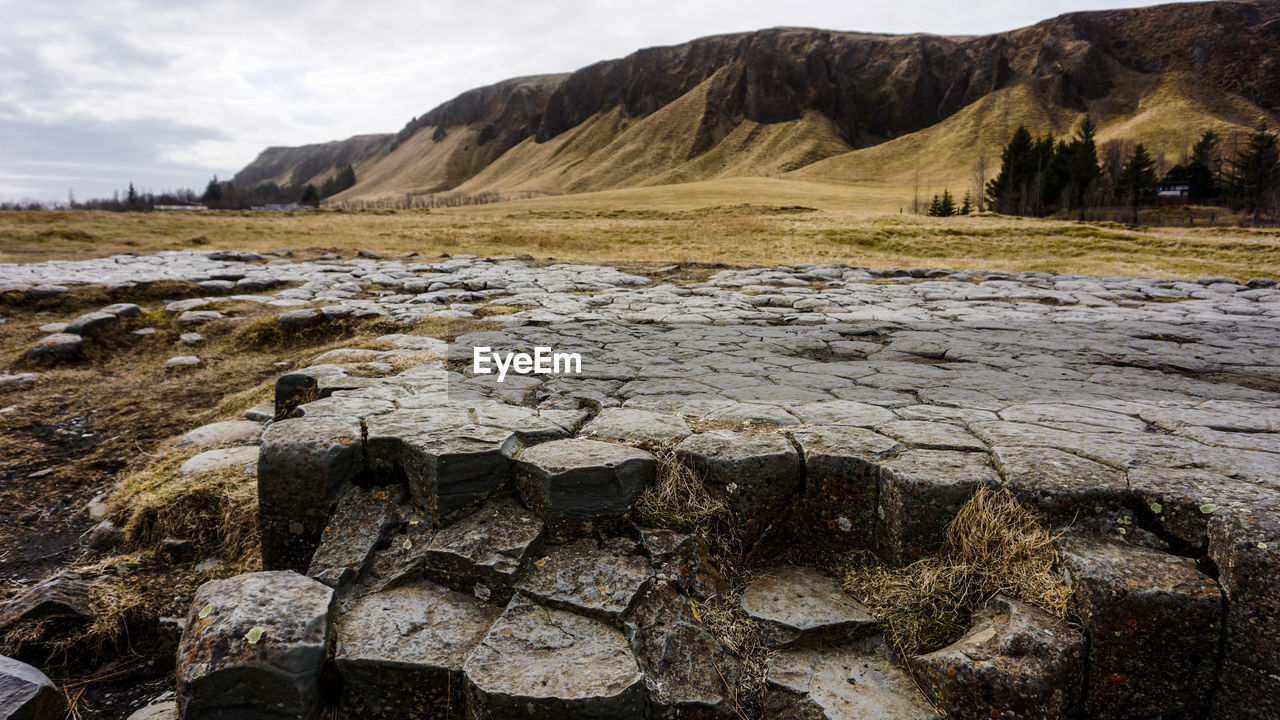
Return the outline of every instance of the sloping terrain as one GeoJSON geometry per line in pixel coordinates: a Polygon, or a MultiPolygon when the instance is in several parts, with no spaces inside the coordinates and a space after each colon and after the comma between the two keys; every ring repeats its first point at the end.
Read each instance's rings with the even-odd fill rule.
{"type": "Polygon", "coordinates": [[[1174,160],[1196,134],[1209,127],[1229,131],[1250,127],[1280,110],[1280,1],[1189,3],[1139,9],[1067,14],[1023,29],[981,37],[899,36],[787,28],[709,37],[674,46],[644,49],[622,59],[600,62],[568,74],[513,79],[467,92],[413,120],[395,135],[363,136],[325,145],[269,149],[236,176],[239,183],[322,181],[350,162],[359,181],[336,200],[373,199],[448,192],[575,192],[724,178],[794,173],[811,180],[899,186],[914,183],[917,165],[924,165],[928,184],[963,182],[980,152],[993,157],[1016,125],[1064,135],[1088,111],[1101,123],[1101,137],[1144,142],[1174,160]]]}

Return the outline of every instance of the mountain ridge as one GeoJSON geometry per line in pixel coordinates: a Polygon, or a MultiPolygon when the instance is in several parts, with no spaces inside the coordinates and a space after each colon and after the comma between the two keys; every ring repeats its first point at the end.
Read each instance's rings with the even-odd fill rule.
{"type": "Polygon", "coordinates": [[[876,176],[847,170],[902,164],[883,155],[891,148],[912,146],[919,156],[930,147],[901,140],[918,133],[946,138],[946,164],[931,163],[931,171],[947,180],[967,174],[962,157],[994,152],[1014,125],[1024,123],[1037,132],[1065,133],[1086,111],[1098,117],[1104,138],[1146,112],[1152,145],[1162,152],[1177,151],[1177,131],[1152,120],[1166,104],[1178,109],[1178,121],[1187,129],[1243,127],[1280,112],[1280,0],[1244,0],[1064,14],[1020,29],[985,36],[893,35],[784,27],[703,37],[681,44],[641,49],[623,58],[596,62],[574,72],[513,78],[465,92],[408,122],[400,131],[296,148],[269,148],[235,177],[240,184],[321,182],[348,163],[356,168],[357,184],[334,198],[339,201],[435,194],[518,191],[575,192],[736,176],[796,174],[814,180],[877,182],[876,176]],[[997,107],[1000,117],[979,122],[970,116],[985,106],[997,107]]]}

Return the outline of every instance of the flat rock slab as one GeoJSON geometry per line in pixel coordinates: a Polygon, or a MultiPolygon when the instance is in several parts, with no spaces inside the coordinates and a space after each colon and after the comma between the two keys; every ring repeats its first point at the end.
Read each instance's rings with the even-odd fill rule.
{"type": "Polygon", "coordinates": [[[1142,717],[1191,718],[1202,716],[1210,697],[1222,628],[1223,596],[1216,582],[1198,570],[1192,560],[1137,546],[1070,537],[1062,541],[1062,565],[1073,590],[1082,622],[1091,639],[1086,710],[1092,718],[1119,718],[1142,717]]]}
{"type": "Polygon", "coordinates": [[[350,719],[399,720],[412,717],[444,720],[460,716],[465,706],[464,682],[461,671],[464,663],[503,611],[500,606],[479,602],[473,597],[425,581],[372,594],[352,601],[343,611],[337,624],[334,663],[342,679],[341,710],[350,719]]]}
{"type": "Polygon", "coordinates": [[[340,499],[322,534],[320,543],[307,571],[308,576],[336,589],[345,587],[355,580],[360,570],[365,566],[393,523],[399,519],[396,509],[403,496],[403,488],[398,486],[363,488],[352,486],[340,499]]]}
{"type": "Polygon", "coordinates": [[[1005,718],[1068,717],[1076,707],[1084,688],[1085,637],[1066,623],[1030,605],[999,596],[976,614],[966,635],[952,644],[934,652],[908,659],[912,673],[928,697],[950,718],[961,720],[988,720],[994,717],[1005,718]]]}
{"type": "Polygon", "coordinates": [[[550,547],[544,556],[534,561],[525,576],[516,586],[517,590],[543,604],[619,623],[654,574],[654,569],[639,547],[627,540],[615,539],[603,544],[594,539],[581,539],[569,544],[550,547]]]}
{"type": "Polygon", "coordinates": [[[764,569],[745,589],[740,600],[742,609],[760,626],[763,643],[773,647],[839,643],[869,632],[875,621],[867,609],[843,591],[836,581],[816,569],[789,565],[764,569]]]}
{"type": "Polygon", "coordinates": [[[1068,521],[1083,515],[1090,515],[1122,506],[1128,495],[1128,483],[1124,473],[1102,464],[1058,449],[1046,447],[1014,447],[1001,446],[993,448],[996,463],[1011,489],[1022,502],[1053,518],[1068,521]]]}
{"type": "Polygon", "coordinates": [[[69,322],[63,332],[83,336],[92,336],[100,334],[119,324],[120,319],[117,315],[106,312],[98,311],[81,315],[69,322]]]}
{"type": "Polygon", "coordinates": [[[79,335],[62,332],[46,336],[31,346],[27,353],[29,357],[40,359],[66,360],[78,357],[81,353],[83,346],[83,338],[79,335]]]}
{"type": "Polygon", "coordinates": [[[210,450],[197,454],[186,461],[177,469],[180,474],[189,475],[230,470],[238,470],[246,474],[252,473],[259,458],[259,446],[243,446],[210,450]]]}
{"type": "Polygon", "coordinates": [[[214,423],[196,428],[180,436],[174,443],[174,447],[202,447],[225,444],[244,444],[256,439],[257,435],[262,431],[263,426],[261,422],[241,421],[234,420],[214,423]]]}
{"type": "Polygon", "coordinates": [[[207,582],[195,592],[178,650],[178,702],[183,720],[237,717],[291,717],[309,720],[320,717],[320,675],[328,654],[334,596],[332,588],[290,571],[267,571],[207,582]]]}
{"type": "Polygon", "coordinates": [[[642,447],[659,448],[675,444],[693,433],[681,416],[629,408],[603,408],[581,431],[583,436],[617,441],[642,447]]]}
{"type": "Polygon", "coordinates": [[[605,720],[642,717],[646,703],[644,677],[625,637],[620,631],[603,622],[561,610],[540,607],[516,595],[464,666],[472,716],[487,720],[566,718],[605,720]]]}
{"type": "Polygon", "coordinates": [[[619,521],[629,513],[642,492],[655,479],[657,462],[653,455],[645,451],[619,444],[590,440],[575,439],[548,442],[524,450],[517,456],[516,479],[522,502],[546,520],[548,532],[557,538],[584,532],[619,521]]]}
{"type": "Polygon", "coordinates": [[[886,648],[869,640],[846,646],[784,650],[771,657],[767,672],[764,716],[776,720],[935,720],[940,717],[924,698],[909,677],[891,663],[886,648]]]}
{"type": "Polygon", "coordinates": [[[66,699],[49,678],[35,667],[8,657],[0,656],[0,718],[7,720],[51,720],[62,717],[67,708],[66,699]]]}
{"type": "Polygon", "coordinates": [[[424,575],[450,587],[486,597],[492,594],[504,601],[510,598],[516,575],[529,566],[533,554],[542,546],[544,531],[543,521],[508,497],[492,500],[472,514],[453,524],[440,529],[430,539],[425,549],[421,565],[424,575]]]}

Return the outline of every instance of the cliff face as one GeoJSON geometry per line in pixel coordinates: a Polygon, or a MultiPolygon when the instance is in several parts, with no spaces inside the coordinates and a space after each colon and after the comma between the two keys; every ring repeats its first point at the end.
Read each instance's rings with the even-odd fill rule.
{"type": "Polygon", "coordinates": [[[600,62],[568,74],[513,79],[465,93],[413,120],[394,136],[367,136],[319,146],[269,149],[236,177],[247,184],[285,176],[321,179],[347,163],[355,164],[359,181],[344,197],[501,188],[579,190],[714,176],[728,172],[759,173],[794,169],[796,164],[871,146],[934,126],[994,93],[1020,87],[1050,114],[1088,112],[1122,114],[1145,77],[1186,77],[1208,94],[1244,101],[1263,115],[1280,111],[1280,0],[1166,5],[1141,9],[1068,14],[1019,30],[982,37],[896,36],[786,28],[704,38],[680,45],[645,49],[621,59],[600,62]],[[538,174],[485,173],[507,153],[520,153],[521,164],[539,166],[538,174]],[[751,154],[751,163],[735,163],[721,156],[751,154]],[[627,172],[608,172],[621,161],[627,172]],[[775,126],[773,132],[757,133],[759,126],[775,126]]]}

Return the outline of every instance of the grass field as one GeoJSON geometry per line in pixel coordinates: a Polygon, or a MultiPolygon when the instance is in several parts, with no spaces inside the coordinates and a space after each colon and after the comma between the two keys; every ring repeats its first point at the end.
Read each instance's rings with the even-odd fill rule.
{"type": "MultiPolygon", "coordinates": [[[[1208,274],[1247,277],[1280,277],[1280,230],[1231,227],[1160,227],[1013,218],[990,215],[939,219],[899,213],[899,206],[910,204],[910,192],[794,180],[751,178],[597,192],[430,211],[205,212],[192,213],[0,212],[0,262],[25,262],[178,249],[291,249],[298,258],[364,249],[392,256],[413,251],[425,257],[466,252],[487,255],[532,254],[535,258],[629,264],[693,261],[730,264],[845,263],[875,267],[924,266],[960,269],[1038,270],[1106,275],[1195,277],[1208,274]]],[[[1147,211],[1143,222],[1156,222],[1182,210],[1147,211]]]]}

